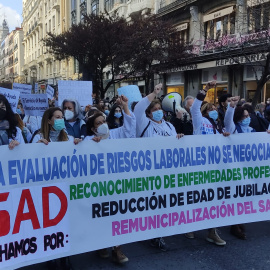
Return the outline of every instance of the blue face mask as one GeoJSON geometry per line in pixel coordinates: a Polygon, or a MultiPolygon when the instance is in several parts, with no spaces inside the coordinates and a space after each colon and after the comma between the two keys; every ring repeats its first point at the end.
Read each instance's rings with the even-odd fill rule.
{"type": "Polygon", "coordinates": [[[218,112],[216,110],[212,110],[214,111],[211,111],[208,113],[209,117],[213,119],[215,121],[216,121],[218,117],[218,112]]]}
{"type": "Polygon", "coordinates": [[[65,124],[64,119],[55,119],[53,127],[56,131],[60,131],[65,128],[65,124]]]}
{"type": "Polygon", "coordinates": [[[105,110],[104,112],[106,116],[107,115],[108,117],[109,113],[109,110],[105,110]]]}
{"type": "Polygon", "coordinates": [[[22,111],[19,109],[16,110],[18,114],[22,114],[22,111]]]}
{"type": "Polygon", "coordinates": [[[161,120],[163,117],[163,111],[162,110],[159,110],[152,112],[153,118],[153,120],[157,121],[157,122],[161,120]]]}
{"type": "Polygon", "coordinates": [[[238,123],[240,124],[240,125],[245,127],[249,126],[250,122],[251,122],[251,118],[249,117],[247,118],[246,118],[238,123]]]}
{"type": "Polygon", "coordinates": [[[123,115],[119,112],[118,112],[113,115],[117,118],[119,118],[123,115]]]}

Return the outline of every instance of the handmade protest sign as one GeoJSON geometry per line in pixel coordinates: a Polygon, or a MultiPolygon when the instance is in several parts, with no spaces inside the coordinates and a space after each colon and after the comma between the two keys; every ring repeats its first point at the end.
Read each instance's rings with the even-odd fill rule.
{"type": "Polygon", "coordinates": [[[92,105],[92,82],[90,81],[69,81],[59,80],[58,83],[58,92],[59,90],[58,98],[58,102],[59,106],[61,105],[64,99],[76,99],[80,104],[82,106],[92,105]]]}
{"type": "Polygon", "coordinates": [[[128,99],[128,104],[130,110],[133,102],[137,102],[141,100],[142,98],[140,91],[138,87],[139,86],[133,85],[129,85],[117,89],[119,97],[121,95],[122,95],[126,96],[128,99]]]}
{"type": "Polygon", "coordinates": [[[53,98],[54,94],[54,88],[53,88],[49,85],[47,85],[46,92],[48,98],[51,99],[53,98]]]}
{"type": "Polygon", "coordinates": [[[6,97],[10,104],[13,111],[14,112],[16,112],[17,107],[20,94],[20,92],[18,91],[8,89],[0,87],[0,94],[4,95],[6,97]]]}
{"type": "Polygon", "coordinates": [[[33,116],[41,116],[41,118],[48,107],[48,103],[47,94],[37,94],[23,95],[21,94],[20,96],[23,107],[26,115],[33,116]]]}
{"type": "Polygon", "coordinates": [[[10,269],[62,257],[127,243],[203,229],[265,220],[269,220],[270,202],[270,150],[269,135],[265,133],[232,135],[226,138],[221,135],[211,135],[187,136],[178,140],[172,137],[145,138],[110,140],[104,140],[97,144],[92,141],[85,141],[76,146],[71,142],[50,143],[46,146],[42,144],[19,145],[11,152],[7,146],[1,146],[0,169],[0,269],[10,269]]]}
{"type": "Polygon", "coordinates": [[[32,86],[33,85],[23,84],[17,83],[13,83],[13,90],[21,91],[19,92],[22,94],[31,94],[32,86]]]}

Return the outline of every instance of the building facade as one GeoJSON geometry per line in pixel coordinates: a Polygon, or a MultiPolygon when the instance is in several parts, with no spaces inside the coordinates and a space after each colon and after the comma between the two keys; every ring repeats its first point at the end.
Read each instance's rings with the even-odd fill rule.
{"type": "MultiPolygon", "coordinates": [[[[239,95],[247,100],[252,100],[257,86],[256,75],[259,79],[268,53],[265,49],[263,36],[269,41],[270,32],[269,21],[270,1],[266,0],[207,1],[193,0],[173,1],[165,0],[159,2],[159,7],[156,13],[164,19],[173,20],[184,42],[188,42],[191,46],[193,57],[189,63],[169,71],[164,74],[164,84],[168,92],[177,91],[184,97],[188,95],[195,95],[208,81],[217,80],[217,87],[208,92],[206,100],[210,102],[217,102],[218,97],[225,93],[231,93],[234,95],[239,95]],[[240,53],[244,47],[244,53],[240,53]]],[[[263,101],[270,96],[270,82],[265,84],[260,99],[263,101]]]]}

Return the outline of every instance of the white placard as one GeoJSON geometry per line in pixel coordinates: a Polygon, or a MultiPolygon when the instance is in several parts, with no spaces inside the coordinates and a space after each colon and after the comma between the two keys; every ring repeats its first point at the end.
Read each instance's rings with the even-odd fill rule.
{"type": "Polygon", "coordinates": [[[19,92],[22,94],[31,94],[32,86],[32,85],[23,84],[17,83],[13,83],[13,90],[21,91],[19,92]]]}
{"type": "Polygon", "coordinates": [[[54,94],[54,88],[49,85],[47,85],[46,93],[48,98],[51,99],[53,98],[54,94]]]}
{"type": "Polygon", "coordinates": [[[24,110],[26,115],[35,116],[40,116],[42,117],[45,111],[48,107],[48,101],[47,94],[32,94],[30,95],[20,95],[21,101],[23,105],[24,110]]]}
{"type": "Polygon", "coordinates": [[[122,95],[126,96],[128,99],[128,104],[130,110],[133,102],[137,102],[141,100],[142,98],[140,91],[138,86],[134,85],[129,85],[117,89],[119,97],[121,95],[122,95]]]}
{"type": "Polygon", "coordinates": [[[4,95],[6,97],[10,104],[13,111],[14,112],[16,112],[17,107],[20,94],[20,92],[18,91],[8,89],[4,88],[1,88],[0,86],[0,94],[4,95]]]}
{"type": "Polygon", "coordinates": [[[58,83],[58,89],[59,93],[58,98],[58,104],[61,105],[64,99],[76,99],[80,104],[82,106],[92,105],[92,82],[90,81],[67,81],[59,80],[58,83]]]}

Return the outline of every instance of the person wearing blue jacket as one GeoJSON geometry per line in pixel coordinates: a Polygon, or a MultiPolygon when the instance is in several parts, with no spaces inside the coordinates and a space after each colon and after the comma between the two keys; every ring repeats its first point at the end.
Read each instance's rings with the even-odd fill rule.
{"type": "Polygon", "coordinates": [[[65,123],[67,134],[76,138],[81,138],[86,136],[86,124],[84,120],[82,119],[84,118],[81,109],[80,105],[78,101],[74,99],[65,99],[62,103],[61,108],[64,113],[65,123]]]}

